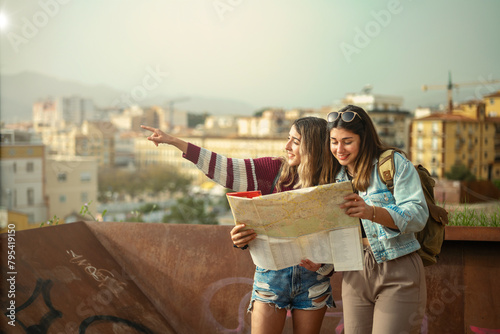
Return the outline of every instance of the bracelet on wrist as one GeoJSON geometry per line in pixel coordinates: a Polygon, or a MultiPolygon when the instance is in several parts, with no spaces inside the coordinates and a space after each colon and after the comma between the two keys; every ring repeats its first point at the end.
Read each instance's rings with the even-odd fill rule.
{"type": "Polygon", "coordinates": [[[331,276],[334,272],[334,265],[332,264],[322,264],[321,267],[315,272],[317,273],[324,276],[331,276]]]}

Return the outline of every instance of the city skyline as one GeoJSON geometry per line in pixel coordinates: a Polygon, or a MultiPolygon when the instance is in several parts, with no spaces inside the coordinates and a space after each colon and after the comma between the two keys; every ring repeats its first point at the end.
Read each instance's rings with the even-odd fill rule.
{"type": "Polygon", "coordinates": [[[2,29],[0,33],[0,75],[35,72],[86,85],[103,85],[123,92],[109,103],[119,103],[126,94],[129,100],[140,102],[160,96],[165,97],[195,96],[239,101],[257,110],[263,107],[294,108],[318,108],[333,104],[347,93],[360,92],[367,84],[372,85],[374,94],[403,96],[403,109],[411,110],[420,105],[446,104],[445,88],[423,92],[420,87],[425,84],[447,86],[449,70],[454,83],[471,83],[453,92],[456,101],[476,99],[500,89],[500,85],[486,82],[500,79],[500,46],[496,42],[500,24],[496,17],[500,4],[496,1],[378,1],[359,3],[339,1],[287,2],[280,0],[270,2],[256,1],[197,1],[183,2],[151,0],[147,2],[110,0],[103,2],[91,1],[41,0],[37,2],[22,0],[2,0],[0,8],[2,29]]]}

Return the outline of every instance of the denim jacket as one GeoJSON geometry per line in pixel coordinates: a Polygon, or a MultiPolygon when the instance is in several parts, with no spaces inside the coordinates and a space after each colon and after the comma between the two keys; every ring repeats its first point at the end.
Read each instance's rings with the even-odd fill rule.
{"type": "MultiPolygon", "coordinates": [[[[388,211],[399,230],[395,230],[373,222],[368,219],[361,219],[368,240],[377,262],[379,263],[391,260],[413,252],[421,248],[413,233],[422,230],[427,221],[429,213],[418,174],[412,163],[396,151],[394,157],[395,170],[394,181],[394,196],[378,176],[378,159],[374,159],[370,183],[367,191],[358,193],[367,204],[382,207],[388,211]]],[[[344,166],[335,177],[337,182],[349,180],[344,166]]]]}

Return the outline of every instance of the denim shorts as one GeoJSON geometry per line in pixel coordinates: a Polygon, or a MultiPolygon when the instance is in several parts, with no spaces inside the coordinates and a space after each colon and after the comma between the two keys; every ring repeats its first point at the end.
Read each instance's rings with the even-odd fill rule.
{"type": "Polygon", "coordinates": [[[330,307],[334,306],[330,282],[330,278],[308,270],[300,266],[294,266],[279,270],[269,270],[261,268],[257,266],[255,271],[252,295],[248,311],[252,311],[254,301],[273,304],[278,308],[292,309],[311,310],[321,309],[325,306],[330,307]]]}

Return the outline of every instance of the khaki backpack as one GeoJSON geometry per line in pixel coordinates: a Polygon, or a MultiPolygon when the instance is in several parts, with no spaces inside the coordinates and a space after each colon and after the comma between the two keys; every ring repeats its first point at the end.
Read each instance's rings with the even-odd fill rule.
{"type": "MultiPolygon", "coordinates": [[[[425,226],[421,231],[415,233],[416,237],[420,244],[421,248],[418,252],[422,259],[424,266],[428,266],[436,263],[444,240],[445,226],[448,222],[448,212],[442,207],[435,205],[434,191],[435,181],[426,168],[419,164],[414,166],[418,172],[427,205],[429,209],[429,217],[425,226]]],[[[379,158],[378,167],[379,175],[381,179],[386,185],[389,190],[393,193],[394,187],[393,180],[395,167],[394,166],[394,150],[387,150],[382,153],[379,158]]]]}

